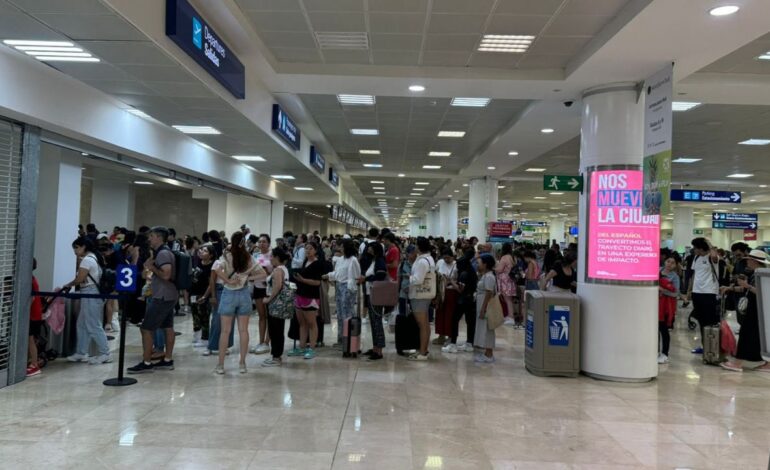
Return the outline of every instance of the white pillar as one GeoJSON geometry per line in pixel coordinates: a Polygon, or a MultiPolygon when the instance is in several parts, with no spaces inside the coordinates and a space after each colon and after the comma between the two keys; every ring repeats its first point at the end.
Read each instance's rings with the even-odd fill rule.
{"type": "Polygon", "coordinates": [[[283,200],[271,200],[270,217],[270,228],[269,232],[274,247],[275,245],[275,240],[283,236],[284,230],[284,207],[285,205],[283,200]]]}
{"type": "Polygon", "coordinates": [[[566,241],[565,234],[565,219],[549,219],[549,237],[548,244],[552,243],[553,239],[557,241],[557,243],[561,243],[566,241]]]}
{"type": "Polygon", "coordinates": [[[439,236],[445,237],[443,239],[453,241],[457,239],[458,211],[458,203],[456,200],[449,199],[440,201],[439,205],[440,215],[440,229],[439,236]]]}
{"type": "Polygon", "coordinates": [[[488,194],[487,182],[483,177],[476,179],[472,179],[469,184],[468,225],[468,229],[467,238],[475,236],[480,240],[486,240],[487,228],[486,214],[487,210],[486,206],[488,194]]]}
{"type": "Polygon", "coordinates": [[[693,238],[694,220],[693,209],[689,207],[684,207],[676,206],[674,207],[673,226],[673,234],[674,250],[682,252],[690,245],[693,238]]]}
{"type": "MultiPolygon", "coordinates": [[[[587,229],[579,238],[578,294],[581,298],[581,368],[586,374],[598,378],[620,381],[645,381],[657,376],[658,326],[658,288],[654,286],[636,286],[614,285],[586,282],[586,253],[589,240],[587,229]]],[[[644,98],[637,99],[635,84],[614,84],[589,90],[584,94],[581,130],[580,172],[585,174],[587,168],[599,165],[642,165],[644,130],[644,98]]],[[[579,198],[580,228],[587,227],[587,206],[589,197],[586,193],[579,198]]]]}
{"type": "Polygon", "coordinates": [[[134,222],[134,194],[133,185],[128,182],[111,179],[112,172],[97,170],[94,174],[92,189],[90,222],[94,223],[99,230],[111,232],[114,226],[127,227],[133,230],[134,222]]]}
{"type": "Polygon", "coordinates": [[[425,232],[424,236],[438,236],[440,232],[440,221],[439,212],[436,210],[431,210],[427,212],[426,220],[426,224],[427,228],[425,232]]]}
{"type": "Polygon", "coordinates": [[[76,260],[71,245],[78,235],[78,221],[80,217],[80,202],[82,169],[80,156],[75,152],[43,143],[41,150],[38,195],[35,234],[35,254],[38,264],[36,275],[42,290],[49,290],[59,287],[75,278],[76,260]]]}
{"type": "Polygon", "coordinates": [[[486,178],[487,188],[487,195],[486,206],[487,210],[485,226],[485,234],[486,232],[486,223],[492,222],[496,222],[498,218],[498,180],[493,178],[488,177],[486,178]]]}

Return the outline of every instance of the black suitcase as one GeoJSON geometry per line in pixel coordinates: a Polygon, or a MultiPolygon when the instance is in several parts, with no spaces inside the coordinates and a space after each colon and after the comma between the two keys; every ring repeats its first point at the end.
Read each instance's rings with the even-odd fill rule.
{"type": "Polygon", "coordinates": [[[419,327],[414,316],[410,314],[404,315],[400,314],[396,316],[395,334],[396,350],[399,355],[405,355],[405,351],[414,350],[418,350],[420,346],[420,336],[419,327]]]}

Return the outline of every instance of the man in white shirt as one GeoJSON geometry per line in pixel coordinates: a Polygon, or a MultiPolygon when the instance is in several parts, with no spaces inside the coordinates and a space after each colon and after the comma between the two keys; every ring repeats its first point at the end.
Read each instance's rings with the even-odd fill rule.
{"type": "MultiPolygon", "coordinates": [[[[699,322],[701,330],[701,339],[703,340],[705,326],[717,324],[721,321],[719,307],[719,284],[718,280],[719,258],[717,252],[705,238],[700,237],[692,240],[693,251],[692,264],[688,268],[692,273],[689,289],[693,304],[692,316],[699,322]]],[[[703,354],[703,347],[692,350],[693,354],[703,354]]]]}
{"type": "Polygon", "coordinates": [[[305,246],[307,242],[307,237],[305,234],[301,234],[297,237],[293,253],[291,264],[292,271],[302,269],[306,258],[305,251],[305,246]]]}
{"type": "Polygon", "coordinates": [[[359,247],[359,257],[363,255],[366,249],[370,243],[377,241],[380,234],[379,230],[373,227],[368,230],[368,238],[365,238],[363,242],[359,247]]]}

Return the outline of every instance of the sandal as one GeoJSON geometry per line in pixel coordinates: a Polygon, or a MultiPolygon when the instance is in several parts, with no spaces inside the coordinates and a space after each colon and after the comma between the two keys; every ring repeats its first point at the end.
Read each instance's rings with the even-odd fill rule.
{"type": "Polygon", "coordinates": [[[719,365],[723,368],[730,371],[739,372],[743,372],[743,369],[735,364],[736,363],[728,362],[724,362],[719,365]]]}

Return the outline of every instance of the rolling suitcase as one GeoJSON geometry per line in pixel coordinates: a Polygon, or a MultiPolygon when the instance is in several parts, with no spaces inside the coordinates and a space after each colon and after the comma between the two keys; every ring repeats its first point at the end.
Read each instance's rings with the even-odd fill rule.
{"type": "Polygon", "coordinates": [[[715,324],[704,327],[703,348],[703,360],[704,364],[713,365],[719,365],[722,361],[720,346],[720,334],[721,336],[720,324],[715,324]]]}
{"type": "Polygon", "coordinates": [[[406,312],[401,312],[396,316],[395,331],[396,350],[399,355],[406,355],[405,351],[417,350],[420,346],[420,340],[419,327],[416,320],[407,307],[406,312]]]}
{"type": "MultiPolygon", "coordinates": [[[[360,315],[360,309],[361,308],[356,308],[353,317],[344,320],[343,323],[342,342],[343,350],[343,358],[356,358],[361,351],[361,335],[362,321],[360,315]]],[[[357,296],[359,301],[358,307],[360,307],[360,292],[357,292],[357,296]]]]}

